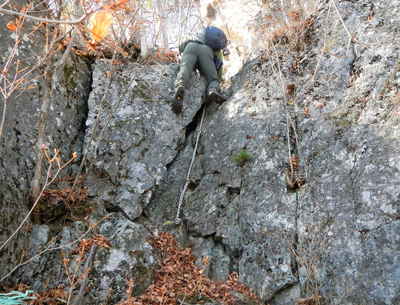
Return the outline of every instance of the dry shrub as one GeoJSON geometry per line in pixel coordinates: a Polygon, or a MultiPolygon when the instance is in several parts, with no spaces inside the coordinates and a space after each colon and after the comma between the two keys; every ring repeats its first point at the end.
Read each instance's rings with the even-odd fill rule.
{"type": "MultiPolygon", "coordinates": [[[[49,289],[40,293],[35,293],[29,294],[30,297],[34,297],[36,299],[28,301],[26,299],[23,304],[32,305],[61,305],[66,303],[67,295],[66,290],[62,287],[55,288],[49,289]]],[[[24,293],[31,289],[31,287],[25,284],[20,283],[13,287],[3,287],[0,289],[7,292],[16,291],[22,292],[24,293]]]]}
{"type": "Polygon", "coordinates": [[[79,259],[77,260],[81,262],[82,262],[87,252],[95,245],[103,248],[107,248],[107,249],[111,248],[111,244],[109,240],[105,237],[102,235],[98,234],[93,237],[88,239],[82,239],[77,246],[72,252],[72,254],[78,254],[79,259]]]}
{"type": "Polygon", "coordinates": [[[155,281],[146,291],[143,295],[136,297],[131,296],[133,289],[134,283],[130,280],[127,293],[129,298],[118,305],[171,305],[184,304],[193,300],[203,301],[208,300],[215,300],[220,303],[230,305],[236,304],[237,300],[233,295],[234,291],[239,292],[251,299],[256,304],[260,304],[256,295],[246,286],[238,282],[238,275],[234,273],[231,274],[226,282],[215,282],[206,277],[201,269],[195,265],[195,259],[190,248],[180,248],[172,234],[168,233],[160,233],[159,236],[153,238],[150,242],[152,246],[160,250],[161,260],[161,266],[156,272],[155,277],[155,281]]]}
{"type": "Polygon", "coordinates": [[[269,1],[264,5],[264,9],[260,19],[261,21],[258,28],[258,34],[265,38],[264,43],[264,47],[267,48],[272,44],[278,43],[288,45],[291,50],[301,51],[310,40],[310,30],[314,23],[313,13],[315,9],[313,5],[308,7],[297,1],[288,1],[282,7],[282,3],[277,1],[269,1]]]}
{"type": "Polygon", "coordinates": [[[27,304],[31,305],[60,305],[65,304],[65,300],[67,299],[67,293],[65,289],[60,287],[61,288],[55,288],[47,290],[41,293],[36,293],[33,295],[37,298],[27,304]]]}
{"type": "Polygon", "coordinates": [[[83,22],[72,26],[67,24],[60,27],[64,33],[68,34],[66,38],[60,43],[60,48],[64,48],[72,42],[73,46],[73,51],[80,56],[107,58],[111,58],[115,56],[122,57],[131,57],[135,59],[138,55],[139,51],[139,34],[145,22],[139,15],[139,8],[134,1],[122,0],[96,0],[95,2],[89,1],[73,3],[68,2],[62,5],[59,10],[64,19],[72,19],[83,14],[90,11],[96,10],[96,12],[83,22]]]}
{"type": "Polygon", "coordinates": [[[87,199],[88,194],[87,189],[86,187],[81,187],[73,189],[74,188],[68,187],[67,188],[57,189],[48,189],[43,192],[43,200],[47,200],[53,202],[57,202],[66,201],[71,205],[75,205],[79,204],[83,202],[87,199]]]}
{"type": "Polygon", "coordinates": [[[308,18],[301,22],[296,22],[292,24],[287,25],[283,25],[270,33],[268,38],[273,44],[278,42],[289,45],[290,49],[297,51],[301,51],[304,47],[304,43],[309,42],[308,29],[312,26],[314,22],[312,18],[308,18]]]}
{"type": "Polygon", "coordinates": [[[88,191],[86,186],[84,185],[85,177],[81,175],[78,177],[70,176],[66,176],[55,179],[52,188],[46,188],[43,192],[37,207],[32,214],[33,218],[32,219],[34,223],[49,224],[61,219],[68,220],[79,220],[83,219],[93,211],[93,204],[88,199],[88,191]]]}
{"type": "Polygon", "coordinates": [[[52,189],[45,189],[36,209],[33,211],[32,220],[34,223],[47,224],[53,223],[61,219],[79,220],[84,218],[92,212],[92,206],[88,203],[87,198],[88,195],[87,188],[82,186],[78,186],[74,188],[69,186],[67,187],[52,189]]]}
{"type": "MultiPolygon", "coordinates": [[[[73,260],[66,257],[63,257],[62,263],[69,282],[69,287],[62,285],[54,288],[50,288],[38,293],[33,293],[32,296],[36,298],[25,304],[32,305],[63,305],[69,303],[71,292],[89,276],[90,269],[81,271],[75,266],[82,266],[88,258],[88,253],[92,247],[96,246],[109,249],[111,246],[110,242],[103,236],[98,234],[89,239],[82,239],[76,247],[71,253],[74,257],[75,256],[73,260]]],[[[25,292],[32,289],[31,287],[25,284],[20,283],[17,286],[9,288],[2,288],[2,290],[9,291],[16,291],[25,292]]]]}
{"type": "Polygon", "coordinates": [[[327,218],[322,224],[310,224],[305,227],[305,232],[301,237],[296,249],[292,249],[292,252],[296,260],[298,267],[303,269],[305,273],[304,276],[304,280],[301,286],[302,294],[310,296],[297,300],[296,305],[320,305],[325,304],[326,300],[321,295],[321,281],[320,276],[321,270],[321,266],[327,264],[325,262],[330,242],[327,231],[333,220],[332,218],[327,218]]]}
{"type": "Polygon", "coordinates": [[[144,58],[143,57],[142,63],[145,64],[158,64],[177,63],[178,61],[178,52],[161,48],[155,50],[150,54],[144,58]]]}

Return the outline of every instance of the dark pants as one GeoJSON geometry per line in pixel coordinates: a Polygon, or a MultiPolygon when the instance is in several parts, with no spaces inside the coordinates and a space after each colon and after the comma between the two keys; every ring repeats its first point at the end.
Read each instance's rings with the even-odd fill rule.
{"type": "Polygon", "coordinates": [[[218,74],[213,60],[214,56],[212,49],[206,45],[194,42],[189,42],[186,46],[182,54],[182,58],[179,71],[176,82],[177,85],[183,84],[186,87],[191,77],[193,70],[197,67],[199,68],[200,72],[206,79],[208,83],[208,89],[213,88],[217,88],[219,83],[218,74]]]}

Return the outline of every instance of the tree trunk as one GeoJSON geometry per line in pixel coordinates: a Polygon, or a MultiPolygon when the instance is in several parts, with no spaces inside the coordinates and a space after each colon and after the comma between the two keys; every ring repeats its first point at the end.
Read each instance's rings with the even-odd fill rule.
{"type": "Polygon", "coordinates": [[[158,30],[161,35],[161,48],[166,49],[168,49],[168,35],[166,19],[165,14],[165,9],[162,4],[161,0],[155,0],[156,9],[159,20],[159,25],[158,23],[159,28],[158,30]]]}
{"type": "Polygon", "coordinates": [[[43,91],[42,98],[41,111],[39,120],[38,125],[38,136],[36,148],[37,154],[37,159],[35,167],[34,176],[32,180],[32,200],[36,200],[41,190],[42,165],[43,161],[43,155],[41,151],[41,147],[45,144],[45,139],[44,141],[46,125],[48,118],[48,112],[50,107],[51,101],[51,77],[46,70],[41,81],[41,86],[43,91]]]}

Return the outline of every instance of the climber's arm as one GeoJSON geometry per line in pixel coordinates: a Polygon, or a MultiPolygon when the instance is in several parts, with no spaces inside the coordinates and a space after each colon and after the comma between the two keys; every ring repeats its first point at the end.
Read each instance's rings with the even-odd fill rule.
{"type": "Polygon", "coordinates": [[[221,80],[222,80],[223,66],[223,54],[222,50],[218,51],[215,51],[214,54],[214,63],[218,74],[218,78],[221,80]]]}

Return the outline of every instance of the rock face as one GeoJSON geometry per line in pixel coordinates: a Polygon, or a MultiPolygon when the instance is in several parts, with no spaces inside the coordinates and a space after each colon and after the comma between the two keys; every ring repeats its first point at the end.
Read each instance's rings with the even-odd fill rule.
{"type": "Polygon", "coordinates": [[[142,66],[134,63],[120,71],[116,71],[112,81],[107,81],[106,74],[108,65],[104,63],[98,63],[94,71],[93,89],[89,101],[89,116],[87,122],[86,148],[88,160],[94,168],[108,178],[99,180],[95,175],[90,181],[90,191],[97,200],[109,208],[115,205],[122,209],[131,220],[138,218],[150,201],[155,188],[166,174],[167,168],[173,161],[185,136],[185,128],[193,119],[200,107],[204,90],[204,83],[194,82],[198,85],[186,95],[183,116],[178,118],[172,111],[169,101],[171,95],[174,77],[178,66],[142,66]],[[107,183],[100,182],[108,179],[107,183]]]}
{"type": "MultiPolygon", "coordinates": [[[[35,146],[38,140],[38,129],[40,114],[40,108],[44,98],[43,88],[40,81],[44,68],[34,70],[20,86],[26,90],[16,90],[7,102],[3,132],[0,140],[0,246],[17,228],[26,215],[32,203],[30,199],[32,178],[34,174],[34,167],[38,157],[38,151],[35,146]]],[[[69,159],[73,151],[80,153],[82,148],[84,132],[84,124],[87,114],[87,101],[91,80],[90,70],[88,64],[80,58],[75,56],[69,56],[64,67],[54,71],[53,76],[55,80],[44,135],[44,142],[52,151],[55,147],[61,150],[63,159],[69,159]]],[[[12,57],[12,50],[15,44],[16,34],[9,31],[5,25],[14,18],[7,16],[2,16],[0,22],[0,65],[2,70],[5,66],[6,62],[11,59],[11,64],[7,75],[9,82],[14,78],[17,59],[19,62],[19,68],[24,71],[31,69],[39,60],[42,50],[37,42],[43,39],[38,33],[22,32],[21,38],[24,42],[18,50],[18,57],[12,57]]],[[[30,237],[29,220],[18,235],[0,253],[1,276],[5,275],[26,253],[30,237]]],[[[1,114],[4,109],[4,100],[2,95],[0,107],[1,114]]],[[[3,89],[7,88],[7,83],[2,77],[3,89]]],[[[27,20],[27,30],[31,26],[27,20]]],[[[23,1],[18,2],[21,6],[23,1]]]]}
{"type": "MultiPolygon", "coordinates": [[[[136,282],[134,294],[139,295],[151,284],[157,264],[157,254],[148,242],[149,237],[162,229],[174,232],[183,245],[191,247],[200,264],[207,258],[206,274],[215,279],[223,280],[232,272],[238,272],[240,280],[253,289],[265,304],[283,305],[293,304],[299,299],[336,305],[383,304],[400,304],[400,191],[399,116],[400,60],[398,29],[400,1],[325,2],[309,21],[296,43],[283,37],[265,54],[248,63],[232,81],[231,96],[222,106],[208,105],[197,153],[181,212],[182,224],[174,226],[178,200],[187,175],[199,129],[204,82],[195,74],[185,97],[183,114],[177,117],[171,110],[170,101],[177,65],[143,66],[138,64],[114,65],[107,61],[94,63],[84,142],[87,175],[88,203],[94,211],[85,221],[75,222],[54,233],[47,224],[33,226],[31,246],[33,254],[55,236],[54,245],[64,245],[80,239],[88,229],[87,222],[97,225],[95,230],[110,241],[109,247],[97,247],[92,262],[89,290],[82,302],[89,304],[116,304],[123,297],[128,278],[136,282]]],[[[51,278],[53,286],[68,285],[56,255],[48,255],[30,264],[24,271],[24,279],[37,278],[32,283],[36,289],[44,289],[44,278],[51,278]],[[43,265],[53,266],[46,272],[43,265]]],[[[74,260],[77,256],[70,244],[64,252],[71,259],[67,269],[75,270],[74,260]]],[[[77,296],[81,283],[75,285],[71,295],[77,296]]],[[[8,172],[19,166],[4,165],[8,172]]],[[[17,190],[9,188],[8,197],[17,190]]],[[[23,136],[31,139],[27,130],[23,136]]]]}
{"type": "MultiPolygon", "coordinates": [[[[98,287],[99,295],[98,299],[105,301],[110,287],[120,293],[114,295],[113,304],[120,300],[124,293],[127,279],[133,278],[135,283],[135,295],[141,294],[152,282],[153,273],[158,263],[148,241],[151,232],[142,224],[144,210],[150,203],[156,190],[185,141],[185,129],[191,122],[202,105],[202,98],[206,83],[195,76],[191,89],[185,95],[183,115],[177,116],[172,112],[170,99],[178,66],[145,66],[133,64],[116,71],[111,80],[106,77],[110,65],[106,62],[98,62],[95,66],[93,76],[93,89],[90,96],[85,148],[92,171],[87,180],[89,188],[89,196],[94,200],[97,207],[106,212],[116,212],[111,222],[107,220],[100,226],[100,233],[110,240],[112,247],[111,251],[105,251],[94,267],[99,276],[97,280],[102,282],[98,287]]],[[[156,223],[148,225],[153,228],[156,223]]]]}

